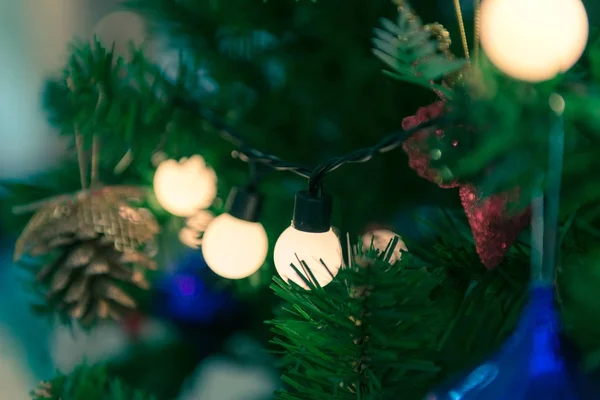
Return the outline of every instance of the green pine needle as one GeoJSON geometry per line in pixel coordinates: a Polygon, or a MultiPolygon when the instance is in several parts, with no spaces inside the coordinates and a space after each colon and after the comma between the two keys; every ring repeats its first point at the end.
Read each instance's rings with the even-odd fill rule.
{"type": "Polygon", "coordinates": [[[284,352],[288,367],[283,375],[288,388],[278,393],[278,399],[296,400],[327,397],[335,400],[396,398],[419,399],[432,387],[451,375],[482,361],[498,348],[514,327],[526,298],[529,276],[527,254],[518,249],[508,254],[506,261],[495,272],[488,272],[482,267],[465,223],[447,216],[431,227],[430,237],[437,244],[434,248],[421,246],[404,238],[409,251],[404,253],[400,262],[394,265],[388,264],[390,249],[379,253],[371,249],[357,249],[369,260],[366,268],[360,260],[341,270],[333,282],[319,290],[306,290],[277,278],[271,288],[285,303],[277,319],[269,322],[276,336],[272,343],[284,352]]]}
{"type": "Polygon", "coordinates": [[[105,367],[101,365],[95,366],[88,366],[84,365],[75,369],[75,371],[68,375],[58,374],[58,376],[49,382],[45,382],[43,393],[31,392],[32,400],[143,400],[156,400],[156,398],[145,394],[127,387],[119,380],[109,376],[105,367]],[[47,397],[45,393],[50,393],[52,397],[47,397]]]}
{"type": "Polygon", "coordinates": [[[419,19],[412,12],[406,5],[400,13],[397,25],[386,19],[381,19],[382,28],[374,30],[375,36],[373,43],[375,47],[373,51],[374,55],[384,62],[393,71],[385,71],[385,73],[399,80],[407,82],[443,93],[448,98],[452,98],[452,91],[436,82],[463,69],[468,61],[463,59],[450,59],[438,53],[439,42],[427,32],[419,19]]]}

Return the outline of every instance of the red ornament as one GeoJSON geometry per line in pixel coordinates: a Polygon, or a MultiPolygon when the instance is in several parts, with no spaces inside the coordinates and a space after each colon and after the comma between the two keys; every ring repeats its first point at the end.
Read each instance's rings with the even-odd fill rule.
{"type": "MultiPolygon", "coordinates": [[[[432,169],[430,165],[431,159],[431,150],[428,145],[427,141],[432,133],[430,130],[425,129],[415,133],[404,142],[403,147],[409,158],[409,167],[416,171],[418,175],[434,183],[443,188],[451,188],[459,186],[456,182],[442,182],[439,171],[432,169]]],[[[406,130],[411,129],[438,117],[444,112],[445,102],[439,101],[428,106],[420,108],[417,112],[415,116],[406,117],[402,122],[402,128],[406,130]]],[[[435,133],[439,138],[444,134],[444,130],[438,129],[435,133]]]]}
{"type": "Polygon", "coordinates": [[[510,246],[517,238],[521,231],[530,224],[531,212],[529,208],[517,214],[510,214],[507,207],[518,198],[518,191],[503,193],[491,196],[485,199],[481,199],[479,192],[473,185],[462,185],[459,191],[461,201],[469,222],[475,241],[477,251],[484,266],[489,270],[495,268],[503,259],[510,246]]]}
{"type": "MultiPolygon", "coordinates": [[[[511,244],[515,241],[520,233],[530,222],[530,208],[516,215],[511,215],[508,211],[508,205],[518,197],[518,190],[510,193],[498,194],[485,199],[481,198],[475,186],[454,181],[450,182],[443,182],[438,171],[431,167],[431,150],[428,141],[432,133],[441,138],[444,134],[443,130],[432,131],[425,129],[415,133],[405,141],[403,148],[409,158],[409,166],[416,171],[418,175],[434,183],[443,188],[452,188],[459,187],[459,194],[475,240],[476,248],[482,262],[487,269],[493,269],[502,261],[511,244]]],[[[403,129],[408,130],[438,117],[444,112],[445,104],[442,100],[417,110],[416,115],[405,118],[402,123],[403,129]]],[[[452,146],[458,146],[459,142],[453,141],[452,146]]]]}

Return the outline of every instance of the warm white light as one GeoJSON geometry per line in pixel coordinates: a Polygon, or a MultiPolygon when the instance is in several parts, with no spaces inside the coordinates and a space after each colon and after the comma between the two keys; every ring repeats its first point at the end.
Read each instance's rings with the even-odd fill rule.
{"type": "Polygon", "coordinates": [[[299,231],[290,225],[281,235],[276,243],[274,250],[274,261],[276,269],[281,278],[287,281],[291,281],[308,290],[307,285],[291,266],[292,264],[311,282],[311,277],[305,271],[300,261],[304,261],[322,288],[330,283],[338,272],[342,264],[342,252],[340,242],[333,230],[322,233],[312,233],[299,231]]]}
{"type": "Polygon", "coordinates": [[[577,62],[585,50],[589,32],[589,24],[585,8],[581,0],[483,0],[481,7],[481,44],[492,63],[499,69],[511,77],[524,81],[539,82],[554,78],[557,74],[565,72],[577,62]]]}
{"type": "Polygon", "coordinates": [[[185,221],[185,226],[180,231],[178,236],[181,242],[185,245],[191,248],[197,249],[201,246],[204,233],[215,217],[210,211],[202,210],[185,221]]]}
{"type": "Polygon", "coordinates": [[[398,238],[397,244],[390,256],[389,261],[390,264],[394,264],[401,259],[402,251],[407,251],[406,245],[401,239],[399,235],[389,230],[383,229],[378,229],[365,233],[362,237],[362,241],[363,251],[368,251],[372,244],[374,249],[378,250],[381,253],[385,252],[390,242],[396,238],[398,238]]]}
{"type": "Polygon", "coordinates": [[[200,237],[198,232],[196,232],[192,229],[184,226],[178,233],[178,237],[181,243],[190,248],[197,249],[201,247],[202,241],[201,237],[200,237]]]}
{"type": "Polygon", "coordinates": [[[143,17],[136,13],[128,11],[115,11],[105,16],[98,22],[94,28],[94,33],[107,49],[114,45],[116,55],[121,56],[127,60],[130,58],[130,46],[132,45],[139,47],[146,42],[148,37],[146,23],[143,17]]]}
{"type": "Polygon", "coordinates": [[[249,222],[234,217],[229,214],[222,214],[214,219],[205,232],[202,241],[202,253],[207,264],[212,271],[225,278],[232,279],[243,279],[253,274],[260,269],[266,259],[268,248],[268,240],[265,229],[259,222],[249,222]]]}
{"type": "Polygon", "coordinates": [[[177,216],[188,217],[194,215],[200,210],[209,207],[216,196],[217,188],[217,181],[215,172],[207,165],[201,156],[196,155],[188,159],[183,159],[179,162],[171,159],[161,162],[154,175],[154,190],[156,198],[162,207],[170,213],[177,216]]]}

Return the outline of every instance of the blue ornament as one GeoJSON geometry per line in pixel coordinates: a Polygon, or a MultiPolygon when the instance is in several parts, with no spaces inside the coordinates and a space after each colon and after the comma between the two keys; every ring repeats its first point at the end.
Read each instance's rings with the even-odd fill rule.
{"type": "Polygon", "coordinates": [[[225,292],[213,289],[203,281],[199,272],[207,266],[198,251],[183,260],[176,271],[166,276],[158,285],[159,294],[157,304],[160,312],[172,319],[184,322],[192,323],[209,324],[215,321],[220,314],[232,313],[236,309],[236,304],[232,297],[225,292]]]}
{"type": "Polygon", "coordinates": [[[192,271],[194,270],[199,271],[204,270],[208,268],[201,251],[189,251],[178,261],[175,270],[179,271],[181,270],[188,271],[192,271]]]}
{"type": "Polygon", "coordinates": [[[429,394],[425,400],[563,400],[600,399],[600,395],[584,397],[583,392],[585,381],[581,374],[572,373],[575,369],[568,368],[559,341],[559,323],[554,304],[554,291],[553,286],[555,273],[559,231],[559,206],[564,148],[564,122],[562,114],[564,110],[564,99],[557,94],[553,94],[550,101],[554,121],[549,137],[548,157],[550,161],[546,173],[540,176],[540,182],[547,181],[547,186],[543,192],[541,188],[532,199],[531,276],[532,287],[529,302],[524,311],[516,330],[499,353],[488,362],[478,367],[464,378],[448,388],[429,394]]]}
{"type": "Polygon", "coordinates": [[[531,289],[530,299],[515,332],[497,355],[448,388],[429,394],[426,400],[581,400],[581,389],[577,384],[561,353],[559,338],[559,323],[554,307],[553,287],[543,286],[531,289]]]}

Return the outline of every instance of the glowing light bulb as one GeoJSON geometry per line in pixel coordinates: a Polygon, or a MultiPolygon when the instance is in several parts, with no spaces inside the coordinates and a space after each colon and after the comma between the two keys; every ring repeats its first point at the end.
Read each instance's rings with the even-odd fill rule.
{"type": "Polygon", "coordinates": [[[266,258],[268,250],[268,238],[265,230],[259,222],[251,222],[240,219],[226,213],[216,217],[208,227],[202,239],[202,253],[209,268],[218,275],[228,279],[243,279],[253,274],[260,269],[266,258]]]}
{"type": "Polygon", "coordinates": [[[180,231],[178,236],[181,242],[188,247],[197,249],[201,246],[204,233],[215,217],[210,211],[202,210],[185,221],[185,226],[180,231]]]}
{"type": "Polygon", "coordinates": [[[299,261],[304,261],[316,279],[319,285],[323,287],[330,283],[340,270],[343,261],[341,245],[338,237],[332,229],[326,232],[303,232],[290,225],[281,235],[277,241],[274,250],[274,261],[276,269],[281,278],[287,281],[292,281],[306,289],[310,288],[291,266],[293,264],[308,281],[312,280],[299,261]]]}
{"type": "Polygon", "coordinates": [[[128,11],[115,11],[102,18],[94,28],[94,33],[103,44],[110,48],[111,44],[115,46],[115,52],[117,56],[121,56],[126,60],[130,60],[131,56],[130,51],[130,46],[132,43],[135,47],[139,47],[147,42],[148,36],[146,22],[142,16],[136,13],[128,11]]]}
{"type": "Polygon", "coordinates": [[[399,235],[390,230],[382,229],[378,229],[367,232],[362,236],[362,241],[363,251],[368,251],[372,244],[374,249],[375,249],[381,253],[385,252],[392,241],[397,237],[398,241],[395,248],[392,252],[389,259],[389,264],[393,264],[401,259],[402,251],[407,251],[406,245],[402,240],[399,235]]]}
{"type": "Polygon", "coordinates": [[[581,0],[484,0],[481,6],[481,44],[492,63],[499,69],[511,77],[524,81],[537,82],[549,80],[571,68],[581,57],[585,49],[589,33],[589,23],[585,8],[581,0]]]}
{"type": "Polygon", "coordinates": [[[183,159],[179,162],[171,159],[161,162],[154,175],[154,193],[161,206],[170,213],[177,216],[188,217],[195,215],[200,210],[209,207],[216,196],[217,190],[217,179],[214,170],[207,166],[204,160],[201,156],[196,155],[188,159],[183,159]]]}

